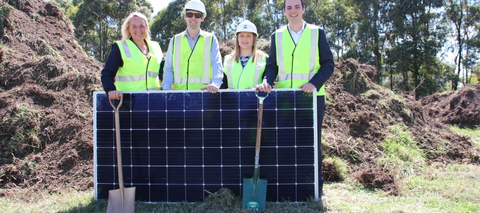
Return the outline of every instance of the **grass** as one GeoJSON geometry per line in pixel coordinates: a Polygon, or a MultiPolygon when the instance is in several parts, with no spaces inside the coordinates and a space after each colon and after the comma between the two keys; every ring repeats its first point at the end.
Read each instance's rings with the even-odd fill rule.
{"type": "MultiPolygon", "coordinates": [[[[388,195],[385,191],[367,189],[356,181],[347,178],[344,182],[326,183],[323,189],[329,197],[321,202],[311,200],[304,203],[292,203],[288,202],[274,203],[267,203],[267,209],[263,212],[401,212],[480,212],[480,170],[480,164],[457,164],[447,165],[436,163],[429,165],[420,163],[421,169],[417,168],[407,175],[400,175],[399,181],[402,186],[402,190],[398,196],[388,195]]],[[[83,212],[105,212],[108,204],[106,200],[94,201],[93,196],[93,189],[86,191],[75,191],[71,189],[67,189],[62,193],[51,194],[46,191],[33,191],[26,189],[0,189],[0,212],[14,213],[19,212],[60,212],[64,213],[83,212]]],[[[191,203],[184,202],[175,204],[160,203],[156,204],[136,203],[136,212],[250,212],[241,208],[241,198],[232,194],[229,190],[223,190],[211,194],[205,202],[191,203]]],[[[383,145],[386,150],[386,155],[392,156],[390,163],[396,163],[400,166],[406,166],[398,163],[414,162],[422,159],[421,154],[415,151],[415,141],[411,140],[411,134],[401,126],[393,126],[389,128],[392,136],[386,138],[383,145]],[[397,159],[393,158],[393,153],[397,153],[397,159]]],[[[459,134],[469,136],[477,148],[480,143],[480,128],[474,129],[461,129],[454,126],[450,129],[459,134]]],[[[407,167],[412,169],[411,165],[407,163],[407,167]]]]}
{"type": "Polygon", "coordinates": [[[404,186],[403,190],[399,196],[391,196],[381,191],[373,191],[365,189],[360,185],[354,182],[332,183],[325,185],[325,189],[330,201],[325,204],[328,212],[480,212],[480,170],[480,166],[468,165],[460,165],[438,166],[433,165],[426,170],[425,174],[417,176],[412,176],[401,181],[404,186]]]}
{"type": "MultiPolygon", "coordinates": [[[[460,128],[457,126],[450,126],[450,129],[457,134],[469,137],[472,142],[474,145],[474,147],[480,147],[480,126],[478,126],[474,129],[464,128],[460,128]]],[[[477,151],[476,152],[473,148],[470,154],[472,159],[472,162],[479,162],[480,154],[480,153],[477,148],[477,151]]]]}
{"type": "Polygon", "coordinates": [[[13,153],[15,155],[22,155],[27,154],[40,148],[42,145],[38,135],[38,126],[35,125],[40,121],[41,117],[39,112],[31,109],[30,105],[27,103],[17,103],[14,112],[14,116],[2,118],[1,124],[7,128],[3,128],[8,131],[6,132],[0,131],[0,135],[10,135],[10,138],[1,144],[0,151],[5,151],[9,153],[13,153]],[[12,134],[12,128],[14,132],[12,134]]]}
{"type": "Polygon", "coordinates": [[[382,167],[386,167],[389,171],[394,171],[398,170],[400,176],[404,177],[416,174],[425,166],[425,160],[424,156],[410,132],[409,132],[405,126],[394,125],[389,128],[391,134],[385,138],[381,145],[384,151],[384,155],[377,163],[382,167]]]}
{"type": "MultiPolygon", "coordinates": [[[[458,165],[433,165],[426,168],[424,174],[416,176],[411,176],[401,180],[404,186],[400,196],[391,196],[382,191],[376,191],[370,190],[351,180],[347,180],[341,183],[327,183],[324,188],[328,197],[328,201],[323,202],[309,201],[302,203],[267,203],[267,209],[263,212],[319,212],[323,209],[327,212],[480,212],[480,165],[456,164],[458,165]]],[[[107,200],[93,201],[93,190],[80,192],[67,190],[61,194],[49,194],[45,192],[18,192],[12,191],[15,195],[6,197],[0,197],[0,212],[106,212],[107,200]]],[[[157,204],[136,203],[136,212],[250,212],[241,209],[241,198],[221,191],[211,195],[207,201],[191,204],[187,203],[167,204],[163,203],[157,204]]]]}
{"type": "Polygon", "coordinates": [[[477,126],[476,129],[461,128],[456,125],[452,126],[450,126],[450,129],[454,132],[460,135],[466,136],[470,137],[471,141],[475,144],[476,147],[480,147],[480,126],[477,126]]]}

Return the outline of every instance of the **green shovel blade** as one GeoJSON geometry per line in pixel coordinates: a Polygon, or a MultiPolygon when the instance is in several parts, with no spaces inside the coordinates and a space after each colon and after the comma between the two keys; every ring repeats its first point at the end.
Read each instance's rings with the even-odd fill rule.
{"type": "Polygon", "coordinates": [[[257,180],[255,181],[255,177],[251,178],[244,178],[243,183],[243,208],[246,209],[251,210],[260,211],[265,209],[266,199],[267,184],[267,180],[258,179],[258,177],[256,177],[257,180]],[[256,186],[255,184],[256,181],[256,186]]]}

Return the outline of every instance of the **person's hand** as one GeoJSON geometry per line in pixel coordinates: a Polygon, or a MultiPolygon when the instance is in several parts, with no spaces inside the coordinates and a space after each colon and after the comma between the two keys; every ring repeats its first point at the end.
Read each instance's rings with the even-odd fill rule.
{"type": "Polygon", "coordinates": [[[305,93],[312,93],[315,89],[316,91],[316,87],[311,83],[307,83],[302,86],[298,88],[300,89],[305,93]]]}
{"type": "Polygon", "coordinates": [[[119,92],[116,90],[111,90],[113,91],[109,91],[108,94],[109,99],[116,100],[120,100],[120,96],[121,97],[119,92]]]}
{"type": "Polygon", "coordinates": [[[272,89],[272,86],[265,81],[262,82],[262,83],[256,86],[256,90],[261,92],[270,93],[272,89]]]}
{"type": "Polygon", "coordinates": [[[207,87],[201,88],[202,91],[206,90],[207,91],[210,93],[216,93],[219,89],[219,87],[213,84],[209,84],[207,87]]]}

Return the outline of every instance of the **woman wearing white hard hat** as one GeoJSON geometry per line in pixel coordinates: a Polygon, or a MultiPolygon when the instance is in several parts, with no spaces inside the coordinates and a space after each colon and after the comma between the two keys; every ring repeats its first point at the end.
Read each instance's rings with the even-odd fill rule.
{"type": "MultiPolygon", "coordinates": [[[[225,56],[224,61],[224,71],[226,78],[226,82],[223,83],[230,89],[246,89],[255,88],[256,85],[262,83],[263,75],[268,55],[257,49],[257,39],[258,35],[256,26],[250,21],[246,20],[238,25],[236,31],[236,38],[234,51],[230,54],[225,56]]],[[[221,87],[225,89],[225,86],[221,87]]]]}

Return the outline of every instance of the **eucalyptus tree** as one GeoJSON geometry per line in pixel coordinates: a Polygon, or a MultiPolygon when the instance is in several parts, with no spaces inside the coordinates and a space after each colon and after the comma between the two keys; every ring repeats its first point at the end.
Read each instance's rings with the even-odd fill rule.
{"type": "Polygon", "coordinates": [[[355,35],[354,22],[354,17],[352,14],[352,8],[347,5],[345,0],[313,0],[309,1],[305,1],[306,10],[304,14],[305,22],[317,25],[324,29],[332,50],[337,57],[337,62],[349,49],[350,45],[353,41],[353,36],[355,35]]]}
{"type": "Polygon", "coordinates": [[[283,0],[268,0],[258,1],[250,0],[247,9],[247,19],[251,20],[257,27],[257,30],[260,38],[266,39],[270,39],[270,37],[277,29],[286,24],[286,19],[283,13],[283,0]]]}
{"type": "MultiPolygon", "coordinates": [[[[389,0],[386,6],[386,18],[388,30],[386,32],[389,48],[386,52],[388,57],[386,61],[392,73],[398,73],[401,77],[401,91],[406,92],[411,91],[418,87],[423,79],[422,72],[424,67],[434,65],[437,53],[439,52],[445,38],[445,29],[437,22],[439,13],[438,9],[443,6],[442,0],[389,0]]],[[[415,94],[417,98],[422,94],[415,94]]]]}
{"type": "Polygon", "coordinates": [[[352,43],[352,47],[347,55],[349,57],[358,58],[359,62],[372,64],[377,68],[378,74],[375,80],[380,83],[384,75],[382,64],[383,66],[383,58],[385,54],[384,46],[385,42],[385,26],[383,17],[386,10],[385,5],[386,5],[384,0],[350,0],[349,3],[354,10],[356,32],[355,37],[355,42],[352,43]]]}
{"type": "Polygon", "coordinates": [[[137,11],[141,12],[150,18],[153,10],[150,3],[145,0],[122,0],[118,1],[98,0],[85,0],[80,4],[79,4],[77,12],[73,15],[72,20],[75,27],[75,36],[86,51],[100,61],[105,61],[111,48],[112,43],[121,38],[120,28],[123,21],[130,12],[137,11]]]}
{"type": "Polygon", "coordinates": [[[353,42],[355,34],[354,20],[353,9],[347,5],[345,0],[333,0],[332,4],[330,4],[330,14],[326,14],[326,22],[325,24],[329,26],[331,33],[329,33],[332,48],[336,53],[338,62],[341,59],[345,59],[343,56],[345,52],[349,51],[350,44],[353,42]]]}
{"type": "Polygon", "coordinates": [[[158,42],[161,46],[162,50],[166,52],[168,47],[168,43],[173,36],[185,30],[187,26],[185,21],[183,17],[184,15],[183,10],[187,0],[173,0],[167,7],[160,11],[158,13],[154,18],[154,20],[151,25],[151,31],[152,39],[158,42]]]}
{"type": "Polygon", "coordinates": [[[480,23],[480,7],[478,1],[466,0],[448,0],[446,6],[445,5],[446,10],[445,14],[448,22],[452,24],[454,29],[453,37],[456,43],[454,49],[456,49],[455,57],[455,61],[457,77],[452,80],[452,89],[456,91],[459,79],[463,77],[463,84],[469,84],[469,70],[477,63],[478,57],[478,50],[480,50],[480,45],[475,41],[478,41],[479,37],[478,27],[480,23]],[[461,76],[462,72],[464,76],[461,76]]]}

